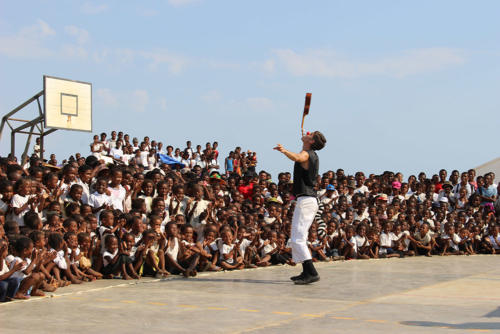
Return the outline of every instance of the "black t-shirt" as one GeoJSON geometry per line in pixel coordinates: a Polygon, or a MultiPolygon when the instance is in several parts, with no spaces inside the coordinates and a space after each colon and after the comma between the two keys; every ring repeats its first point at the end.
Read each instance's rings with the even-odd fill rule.
{"type": "Polygon", "coordinates": [[[295,162],[294,166],[293,179],[293,193],[296,197],[297,195],[318,196],[314,188],[316,184],[319,167],[319,159],[315,151],[310,150],[306,152],[308,152],[309,156],[309,169],[304,169],[299,162],[295,162]]]}

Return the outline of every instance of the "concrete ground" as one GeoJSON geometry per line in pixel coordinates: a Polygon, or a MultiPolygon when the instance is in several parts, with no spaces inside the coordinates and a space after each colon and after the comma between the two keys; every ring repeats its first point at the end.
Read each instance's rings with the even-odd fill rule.
{"type": "Polygon", "coordinates": [[[133,283],[117,280],[102,281],[64,288],[49,297],[0,304],[0,333],[96,333],[194,333],[358,333],[362,332],[377,333],[450,333],[481,332],[500,333],[500,256],[441,257],[413,258],[321,263],[317,265],[322,281],[309,286],[294,286],[288,278],[299,271],[299,267],[282,266],[232,272],[202,274],[190,279],[177,278],[161,280],[145,279],[133,283]]]}

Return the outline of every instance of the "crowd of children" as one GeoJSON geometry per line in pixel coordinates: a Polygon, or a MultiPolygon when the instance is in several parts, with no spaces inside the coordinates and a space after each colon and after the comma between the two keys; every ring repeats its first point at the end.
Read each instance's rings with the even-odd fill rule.
{"type": "MultiPolygon", "coordinates": [[[[203,151],[199,144],[194,150],[188,141],[185,150],[175,149],[145,137],[141,143],[125,134],[113,131],[109,140],[105,134],[95,137],[88,158],[77,154],[58,166],[54,154],[47,163],[39,158],[39,148],[28,161],[20,165],[14,157],[0,158],[0,301],[40,296],[64,286],[108,278],[137,279],[144,276],[163,277],[170,275],[196,276],[197,272],[241,269],[280,264],[293,265],[289,241],[294,204],[290,173],[280,173],[275,183],[265,171],[255,172],[257,162],[256,153],[235,148],[220,166],[217,143],[207,143],[203,151]]],[[[353,177],[339,170],[326,172],[318,178],[317,191],[320,209],[310,230],[308,244],[314,261],[323,261],[413,256],[493,254],[500,254],[500,240],[498,220],[499,204],[493,173],[476,176],[474,169],[464,172],[443,170],[429,178],[424,173],[404,179],[401,173],[385,172],[379,175],[357,172],[353,177]]]]}

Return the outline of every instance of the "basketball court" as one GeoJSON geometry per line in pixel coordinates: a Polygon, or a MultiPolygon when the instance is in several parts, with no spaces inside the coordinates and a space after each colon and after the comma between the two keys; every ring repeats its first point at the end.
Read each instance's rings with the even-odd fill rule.
{"type": "Polygon", "coordinates": [[[474,256],[391,259],[326,263],[317,264],[322,281],[310,286],[295,286],[288,278],[300,269],[287,266],[281,266],[232,272],[204,273],[195,278],[142,279],[138,282],[116,280],[102,281],[61,289],[52,296],[0,305],[0,332],[5,333],[33,332],[118,333],[191,333],[195,332],[220,333],[356,333],[364,332],[427,333],[500,332],[500,256],[474,256]]]}

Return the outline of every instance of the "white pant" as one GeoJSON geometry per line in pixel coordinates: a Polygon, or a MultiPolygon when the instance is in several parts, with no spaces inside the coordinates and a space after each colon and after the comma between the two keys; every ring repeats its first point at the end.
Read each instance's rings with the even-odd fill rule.
{"type": "Polygon", "coordinates": [[[292,220],[291,243],[293,261],[297,264],[312,258],[309,250],[307,246],[308,233],[310,226],[311,226],[318,208],[318,202],[315,197],[303,196],[298,198],[294,211],[292,220]]]}

